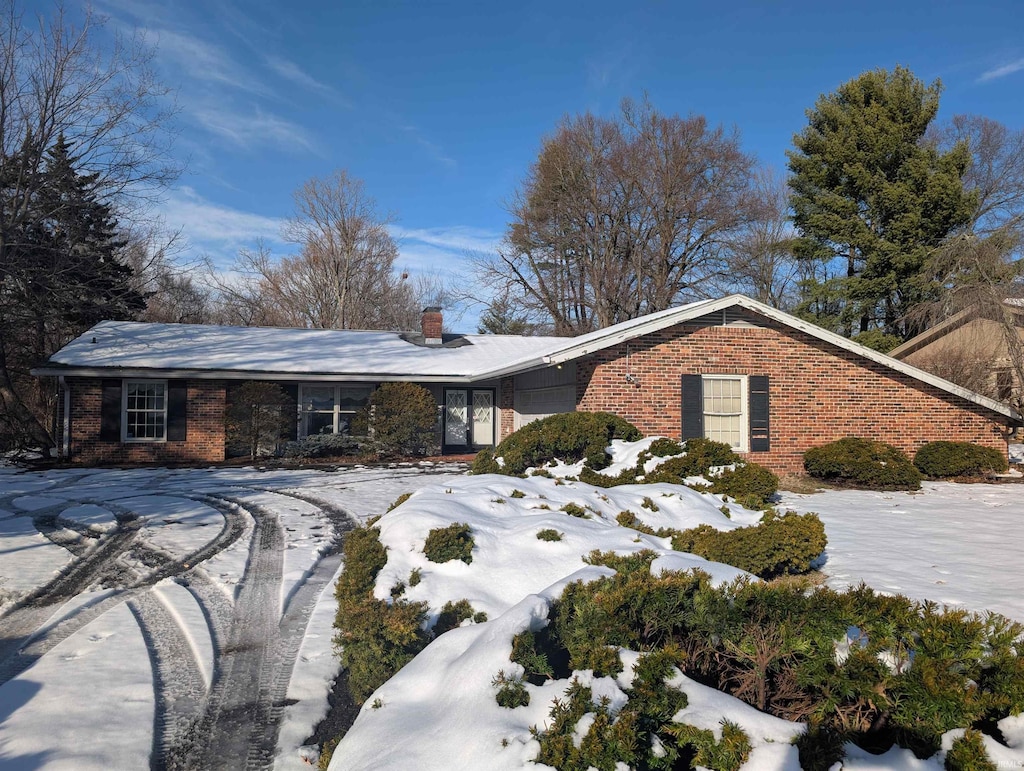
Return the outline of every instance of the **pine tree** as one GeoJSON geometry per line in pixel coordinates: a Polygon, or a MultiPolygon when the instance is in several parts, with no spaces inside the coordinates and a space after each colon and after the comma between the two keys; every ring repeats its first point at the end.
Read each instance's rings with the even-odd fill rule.
{"type": "Polygon", "coordinates": [[[937,112],[941,85],[938,81],[927,87],[906,68],[897,67],[891,72],[881,69],[867,72],[820,99],[808,113],[809,125],[794,138],[795,149],[788,152],[794,221],[800,236],[796,247],[799,258],[819,263],[824,268],[820,277],[804,282],[801,313],[847,336],[874,330],[904,338],[913,333],[906,320],[907,311],[934,291],[924,268],[929,254],[951,233],[969,221],[976,204],[973,194],[965,193],[961,180],[970,160],[968,148],[960,143],[944,154],[923,138],[937,112]]]}
{"type": "Polygon", "coordinates": [[[30,440],[39,443],[46,434],[40,425],[32,426],[25,409],[39,412],[50,390],[32,379],[27,371],[100,319],[131,319],[144,308],[145,298],[130,286],[131,270],[117,259],[126,242],[119,235],[112,209],[97,193],[97,174],[79,173],[71,146],[61,135],[41,160],[27,157],[33,144],[27,140],[20,159],[5,159],[0,168],[19,170],[19,179],[0,178],[0,207],[7,213],[17,209],[17,216],[2,217],[6,225],[0,237],[0,379],[4,419],[26,431],[30,440]]]}

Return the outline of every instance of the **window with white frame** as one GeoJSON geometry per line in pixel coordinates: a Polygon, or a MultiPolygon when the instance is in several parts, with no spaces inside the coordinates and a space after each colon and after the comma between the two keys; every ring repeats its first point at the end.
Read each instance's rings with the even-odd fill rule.
{"type": "Polygon", "coordinates": [[[374,387],[359,385],[303,384],[300,386],[299,403],[301,414],[301,436],[308,436],[327,433],[350,434],[352,419],[367,403],[374,387]]]}
{"type": "Polygon", "coordinates": [[[164,441],[166,437],[167,415],[167,382],[160,380],[125,380],[123,388],[123,440],[128,441],[164,441]]]}
{"type": "Polygon", "coordinates": [[[747,380],[745,376],[711,375],[703,375],[702,382],[704,436],[709,439],[728,444],[736,451],[746,451],[748,418],[747,405],[747,380]]]}

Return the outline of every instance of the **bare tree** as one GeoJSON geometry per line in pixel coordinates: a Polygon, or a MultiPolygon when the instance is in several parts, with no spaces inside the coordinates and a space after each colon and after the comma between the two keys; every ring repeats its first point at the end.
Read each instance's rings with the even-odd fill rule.
{"type": "MultiPolygon", "coordinates": [[[[87,10],[81,27],[72,25],[58,4],[49,18],[26,18],[13,0],[0,3],[0,289],[5,301],[0,312],[0,409],[6,425],[19,427],[27,441],[41,447],[52,443],[43,425],[46,416],[32,410],[23,395],[36,389],[26,371],[53,350],[35,350],[28,361],[8,344],[24,336],[19,326],[26,303],[57,308],[58,298],[38,298],[42,286],[61,286],[31,279],[34,261],[27,236],[45,220],[52,222],[72,216],[70,207],[83,205],[85,200],[121,221],[132,218],[179,169],[168,161],[169,134],[165,130],[170,113],[165,89],[155,81],[148,67],[151,53],[142,40],[117,37],[111,46],[101,47],[95,43],[96,30],[103,24],[87,10]],[[78,197],[60,196],[54,188],[53,175],[61,167],[64,181],[78,189],[78,197]],[[18,286],[25,281],[32,291],[19,292],[18,286]]],[[[48,314],[46,336],[55,346],[77,333],[90,313],[48,314]]],[[[46,274],[51,278],[68,269],[56,261],[61,252],[50,249],[46,274]]],[[[70,298],[81,306],[82,298],[70,298]]]]}
{"type": "Polygon", "coordinates": [[[982,116],[961,114],[953,117],[949,123],[931,133],[930,138],[944,148],[950,148],[965,142],[971,154],[971,160],[963,179],[964,189],[977,192],[977,206],[968,228],[983,237],[1002,229],[1019,230],[1024,223],[1024,130],[1012,131],[999,122],[982,116]]]}
{"type": "MultiPolygon", "coordinates": [[[[1021,331],[1024,326],[1024,307],[1019,300],[1024,294],[1021,278],[1024,274],[1024,262],[1013,258],[1020,244],[1020,238],[1016,230],[1006,227],[984,236],[966,232],[950,238],[934,253],[928,265],[939,291],[937,301],[917,306],[910,314],[910,323],[923,329],[963,311],[997,323],[1002,343],[1000,355],[1019,386],[1011,405],[1019,411],[1024,410],[1024,400],[1019,389],[1024,382],[1024,343],[1021,338],[1021,331]]],[[[976,352],[966,352],[965,356],[969,361],[976,352]]],[[[984,371],[992,371],[989,365],[984,371]]]]}
{"type": "Polygon", "coordinates": [[[499,253],[476,263],[487,284],[514,287],[524,311],[543,315],[553,326],[556,334],[578,334],[666,308],[684,296],[701,296],[710,277],[721,271],[727,242],[752,217],[753,203],[748,193],[752,159],[740,151],[737,134],[709,127],[703,117],[664,116],[645,101],[638,104],[626,99],[617,121],[588,114],[564,119],[553,136],[544,141],[539,157],[509,205],[512,220],[499,253]]]}
{"type": "Polygon", "coordinates": [[[722,276],[712,281],[720,292],[741,292],[775,308],[791,310],[799,300],[798,286],[810,267],[807,263],[797,260],[794,254],[796,234],[792,227],[788,202],[789,193],[786,179],[769,169],[762,168],[755,173],[751,192],[754,208],[751,220],[729,241],[726,260],[728,268],[722,276]]]}
{"type": "Polygon", "coordinates": [[[435,274],[413,276],[396,268],[398,248],[388,229],[388,219],[377,213],[373,200],[365,194],[362,182],[339,170],[329,177],[310,179],[295,192],[296,212],[287,225],[285,236],[300,248],[296,255],[276,259],[261,242],[254,250],[242,250],[228,277],[219,277],[210,265],[210,278],[218,290],[218,319],[231,324],[343,329],[417,329],[421,310],[426,305],[443,305],[451,293],[444,280],[435,274]]]}

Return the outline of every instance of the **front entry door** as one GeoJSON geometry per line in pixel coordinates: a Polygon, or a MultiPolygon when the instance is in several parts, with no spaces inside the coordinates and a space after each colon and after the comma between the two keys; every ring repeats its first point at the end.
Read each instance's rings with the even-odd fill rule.
{"type": "Polygon", "coordinates": [[[463,389],[453,388],[444,390],[444,449],[452,451],[461,450],[465,451],[475,447],[494,445],[495,426],[494,393],[492,389],[463,389]]]}
{"type": "Polygon", "coordinates": [[[444,445],[449,446],[466,446],[468,442],[468,432],[469,428],[468,421],[467,391],[450,389],[445,391],[445,412],[444,445]]]}

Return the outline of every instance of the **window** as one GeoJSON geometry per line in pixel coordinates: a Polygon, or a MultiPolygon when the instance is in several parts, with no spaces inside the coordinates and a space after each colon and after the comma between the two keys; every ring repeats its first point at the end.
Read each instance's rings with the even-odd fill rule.
{"type": "Polygon", "coordinates": [[[323,433],[333,433],[350,434],[352,418],[366,405],[370,394],[373,390],[372,386],[353,385],[327,385],[305,384],[300,387],[300,408],[302,412],[301,430],[303,437],[323,433]]]}
{"type": "Polygon", "coordinates": [[[154,442],[165,441],[167,421],[167,381],[143,380],[126,380],[124,384],[123,400],[124,410],[124,442],[140,442],[145,441],[154,442]]]}
{"type": "Polygon", "coordinates": [[[744,451],[746,447],[746,379],[741,377],[709,376],[705,375],[702,379],[704,436],[709,439],[728,444],[735,450],[744,451]]]}

